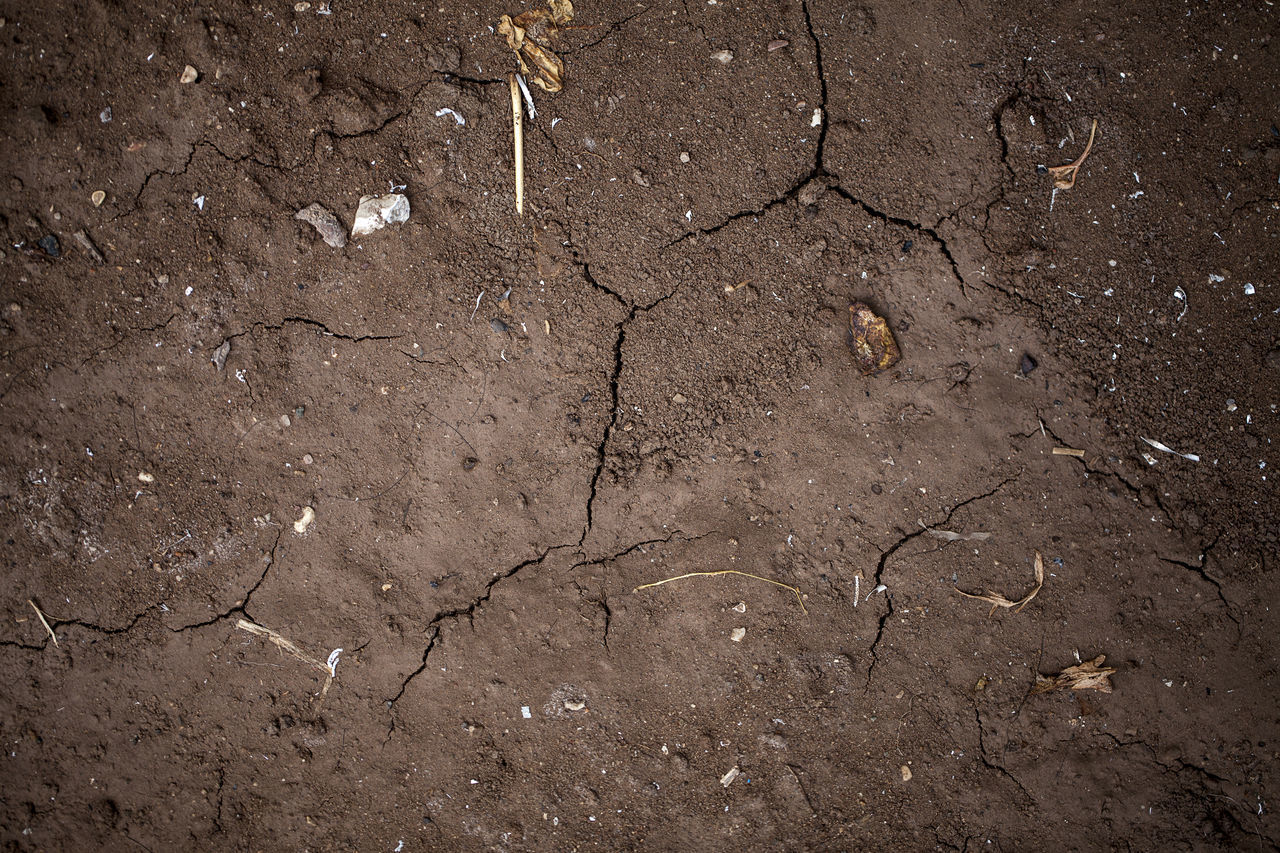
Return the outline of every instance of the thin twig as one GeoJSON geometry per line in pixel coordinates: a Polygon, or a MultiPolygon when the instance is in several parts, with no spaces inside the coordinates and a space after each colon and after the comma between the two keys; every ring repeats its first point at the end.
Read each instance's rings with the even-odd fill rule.
{"type": "Polygon", "coordinates": [[[516,205],[518,214],[522,216],[523,212],[523,186],[524,178],[523,155],[523,130],[521,96],[516,76],[513,72],[508,74],[512,102],[515,173],[515,185],[516,205]]]}
{"type": "Polygon", "coordinates": [[[692,572],[641,585],[634,588],[633,593],[645,589],[662,585],[674,581],[694,577],[709,577],[732,574],[755,579],[792,591],[796,597],[802,611],[807,614],[800,590],[796,587],[757,575],[736,570],[719,570],[715,571],[692,572]]]}
{"type": "Polygon", "coordinates": [[[295,644],[274,630],[242,618],[237,620],[236,628],[254,634],[266,637],[281,650],[300,660],[313,666],[326,675],[326,679],[320,694],[321,698],[326,694],[334,677],[334,670],[327,664],[307,654],[295,644]]]}
{"type": "Polygon", "coordinates": [[[48,632],[55,646],[58,646],[58,641],[53,629],[43,614],[33,600],[28,599],[28,603],[35,611],[40,621],[48,632]]]}

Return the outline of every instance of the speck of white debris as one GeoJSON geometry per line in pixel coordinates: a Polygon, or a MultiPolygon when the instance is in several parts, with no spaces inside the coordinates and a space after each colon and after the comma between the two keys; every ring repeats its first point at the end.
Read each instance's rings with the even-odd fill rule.
{"type": "Polygon", "coordinates": [[[690,162],[690,154],[686,151],[682,151],[679,156],[681,162],[686,164],[690,162]]]}
{"type": "Polygon", "coordinates": [[[462,115],[451,108],[448,107],[444,107],[436,111],[435,115],[438,117],[448,115],[453,117],[457,125],[461,126],[466,124],[465,118],[462,115]]]}
{"type": "Polygon", "coordinates": [[[524,719],[531,719],[532,716],[530,706],[521,706],[521,714],[524,719]]]}
{"type": "Polygon", "coordinates": [[[336,676],[336,666],[339,661],[339,657],[344,648],[337,648],[332,651],[328,657],[326,665],[329,671],[330,676],[336,676]]]}
{"type": "Polygon", "coordinates": [[[185,290],[185,295],[190,296],[193,292],[194,288],[192,286],[188,286],[185,290]]]}
{"type": "Polygon", "coordinates": [[[584,702],[567,700],[563,703],[566,710],[573,712],[581,711],[585,709],[586,706],[584,702]]]}
{"type": "Polygon", "coordinates": [[[198,195],[193,198],[193,203],[197,208],[198,210],[202,211],[205,201],[205,195],[198,195]]]}
{"type": "Polygon", "coordinates": [[[733,60],[734,56],[732,52],[727,50],[721,50],[712,53],[710,57],[724,64],[727,64],[733,60]]]}
{"type": "Polygon", "coordinates": [[[399,840],[398,846],[394,849],[393,853],[401,853],[404,847],[404,843],[403,840],[399,840]]]}
{"type": "Polygon", "coordinates": [[[822,122],[822,112],[820,108],[815,108],[811,118],[811,127],[819,127],[822,122]]]}
{"type": "Polygon", "coordinates": [[[731,609],[738,613],[744,613],[747,608],[745,602],[740,602],[731,609]]]}
{"type": "Polygon", "coordinates": [[[1255,295],[1255,286],[1251,283],[1245,283],[1243,287],[1243,291],[1245,295],[1255,295]]]}
{"type": "Polygon", "coordinates": [[[1210,283],[1216,283],[1225,281],[1225,277],[1220,275],[1213,274],[1209,274],[1208,279],[1210,283]]]}
{"type": "Polygon", "coordinates": [[[141,472],[137,475],[137,479],[141,482],[147,484],[153,483],[155,478],[152,474],[145,472],[141,472]]]}
{"type": "Polygon", "coordinates": [[[692,214],[692,210],[687,210],[685,216],[685,217],[687,221],[691,221],[692,214]]]}
{"type": "Polygon", "coordinates": [[[726,788],[740,775],[740,768],[736,765],[720,778],[720,784],[726,788]]]}
{"type": "Polygon", "coordinates": [[[742,627],[738,627],[731,630],[730,637],[731,641],[735,642],[740,642],[744,639],[746,632],[746,628],[742,627]]]}

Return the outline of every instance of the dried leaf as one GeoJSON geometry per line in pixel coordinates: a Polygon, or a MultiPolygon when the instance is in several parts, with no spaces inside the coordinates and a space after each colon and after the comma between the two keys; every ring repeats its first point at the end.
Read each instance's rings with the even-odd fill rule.
{"type": "Polygon", "coordinates": [[[988,618],[993,615],[997,608],[1012,608],[1014,612],[1018,612],[1037,595],[1043,585],[1044,575],[1043,561],[1041,553],[1037,550],[1034,557],[1035,586],[1026,596],[1017,601],[1012,601],[1002,595],[988,591],[983,594],[971,594],[956,588],[957,592],[965,597],[984,601],[993,605],[988,618]]]}
{"type": "Polygon", "coordinates": [[[513,18],[508,15],[502,15],[497,28],[498,32],[505,36],[509,47],[516,53],[522,74],[530,77],[534,83],[549,93],[561,91],[564,71],[563,63],[550,48],[549,39],[562,27],[572,20],[574,11],[570,0],[551,0],[549,9],[528,10],[513,18]]]}
{"type": "Polygon", "coordinates": [[[854,359],[863,374],[868,375],[888,368],[897,363],[901,356],[898,346],[885,320],[877,315],[866,305],[859,302],[850,306],[850,326],[854,359]]]}
{"type": "Polygon", "coordinates": [[[1106,659],[1105,655],[1100,655],[1093,659],[1068,668],[1053,677],[1046,677],[1037,673],[1036,682],[1030,693],[1035,694],[1058,690],[1076,690],[1093,689],[1105,693],[1111,693],[1113,688],[1109,677],[1117,672],[1115,668],[1102,666],[1106,659]]]}

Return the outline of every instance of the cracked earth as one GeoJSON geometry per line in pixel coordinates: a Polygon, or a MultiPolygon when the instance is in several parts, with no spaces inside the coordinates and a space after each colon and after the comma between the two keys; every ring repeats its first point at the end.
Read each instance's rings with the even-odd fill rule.
{"type": "Polygon", "coordinates": [[[334,2],[250,6],[74,3],[0,10],[6,173],[0,354],[5,589],[0,637],[4,849],[813,849],[1275,849],[1276,648],[1274,459],[1280,364],[1280,291],[1275,283],[1280,147],[1268,5],[1127,10],[976,3],[577,4],[575,25],[557,36],[567,81],[526,123],[526,216],[513,213],[508,48],[489,28],[512,6],[334,2]],[[413,206],[408,222],[332,249],[292,213],[317,201],[348,223],[360,196],[403,186],[413,206]],[[846,314],[856,300],[887,317],[904,355],[890,371],[864,378],[852,364],[846,314]],[[1114,692],[1030,693],[1036,679],[1103,654],[1114,692]],[[1021,612],[990,609],[955,590],[1026,594],[1036,550],[1044,555],[1044,587],[1021,612]],[[1076,158],[1096,118],[1100,136],[1073,189],[1054,192],[1044,169],[1076,158]],[[341,648],[332,677],[237,624],[264,625],[320,663],[341,648]]]}

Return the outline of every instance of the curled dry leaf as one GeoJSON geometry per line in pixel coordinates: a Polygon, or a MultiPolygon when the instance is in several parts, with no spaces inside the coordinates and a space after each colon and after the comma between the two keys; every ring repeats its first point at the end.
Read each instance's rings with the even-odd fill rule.
{"type": "Polygon", "coordinates": [[[897,363],[901,356],[898,346],[885,320],[876,314],[866,305],[860,302],[851,305],[849,323],[852,336],[852,347],[855,361],[863,374],[868,375],[888,368],[897,363]]]}
{"type": "Polygon", "coordinates": [[[1111,693],[1113,689],[1109,679],[1117,670],[1112,667],[1104,667],[1106,655],[1100,655],[1093,659],[1065,669],[1055,676],[1048,678],[1037,673],[1036,682],[1030,693],[1035,694],[1058,690],[1073,690],[1094,689],[1104,693],[1111,693]]]}
{"type": "Polygon", "coordinates": [[[997,608],[1011,608],[1018,612],[1037,595],[1043,585],[1044,577],[1044,567],[1041,553],[1037,550],[1034,557],[1035,586],[1028,594],[1018,601],[1012,601],[997,593],[987,592],[983,594],[973,594],[964,592],[957,587],[956,591],[964,597],[980,600],[990,603],[992,607],[989,616],[993,615],[997,608]]]}
{"type": "Polygon", "coordinates": [[[574,9],[570,0],[551,0],[549,8],[525,11],[514,18],[504,14],[497,25],[498,32],[506,37],[509,47],[516,53],[522,74],[532,77],[533,82],[549,93],[561,91],[564,71],[563,63],[550,48],[550,40],[561,27],[573,20],[574,9]]]}

